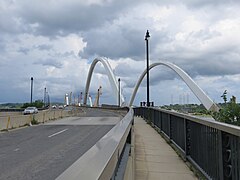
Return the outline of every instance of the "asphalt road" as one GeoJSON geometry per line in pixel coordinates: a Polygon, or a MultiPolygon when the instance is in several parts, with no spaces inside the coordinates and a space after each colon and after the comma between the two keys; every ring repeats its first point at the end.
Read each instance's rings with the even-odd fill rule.
{"type": "Polygon", "coordinates": [[[7,132],[0,133],[0,178],[5,180],[9,179],[28,180],[32,179],[39,180],[49,180],[54,179],[57,177],[89,149],[103,136],[123,117],[113,112],[109,112],[96,109],[90,110],[85,109],[83,117],[74,117],[74,119],[68,119],[58,120],[42,125],[33,126],[7,132]],[[92,123],[97,121],[100,123],[92,123]]]}

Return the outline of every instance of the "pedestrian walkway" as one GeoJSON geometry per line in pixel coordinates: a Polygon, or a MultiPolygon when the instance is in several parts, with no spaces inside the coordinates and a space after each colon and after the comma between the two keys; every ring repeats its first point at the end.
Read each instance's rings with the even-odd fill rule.
{"type": "Polygon", "coordinates": [[[141,118],[135,116],[134,121],[135,145],[135,179],[138,180],[190,180],[197,179],[192,171],[188,167],[184,162],[176,153],[166,142],[160,135],[157,131],[156,131],[141,118]]]}

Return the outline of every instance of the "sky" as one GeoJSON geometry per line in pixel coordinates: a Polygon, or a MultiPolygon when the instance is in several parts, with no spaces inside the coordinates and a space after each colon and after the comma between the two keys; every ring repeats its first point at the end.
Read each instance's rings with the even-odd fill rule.
{"type": "MultiPolygon", "coordinates": [[[[97,57],[107,57],[116,77],[121,79],[121,87],[123,95],[128,103],[135,85],[140,75],[146,67],[146,43],[144,39],[146,31],[149,30],[151,36],[149,42],[150,64],[161,61],[174,63],[188,73],[192,78],[214,102],[223,102],[221,96],[226,89],[228,93],[228,99],[233,95],[240,99],[240,18],[239,14],[240,6],[240,0],[147,0],[39,0],[0,0],[0,103],[11,102],[30,102],[31,78],[33,76],[33,100],[43,99],[44,93],[44,88],[46,88],[52,102],[64,102],[64,94],[72,92],[75,97],[84,92],[88,71],[92,61],[97,57]]],[[[150,101],[154,101],[155,105],[195,103],[200,103],[199,101],[179,77],[167,67],[159,66],[150,71],[150,101]]],[[[100,98],[100,103],[109,104],[117,104],[116,99],[113,95],[110,83],[102,65],[98,63],[94,71],[90,87],[90,94],[94,99],[98,88],[102,85],[102,94],[100,98]]],[[[146,80],[143,80],[133,104],[137,105],[146,100],[146,80]]]]}

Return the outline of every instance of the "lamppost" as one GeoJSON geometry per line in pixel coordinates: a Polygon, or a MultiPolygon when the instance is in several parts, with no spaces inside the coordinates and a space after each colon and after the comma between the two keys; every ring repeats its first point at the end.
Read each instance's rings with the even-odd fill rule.
{"type": "Polygon", "coordinates": [[[50,97],[47,91],[47,100],[48,104],[47,102],[49,109],[50,107],[50,97]]]}
{"type": "Polygon", "coordinates": [[[31,77],[31,101],[30,101],[32,104],[32,99],[33,87],[33,77],[31,77]]]}
{"type": "Polygon", "coordinates": [[[121,103],[120,102],[120,77],[118,80],[118,86],[119,90],[118,95],[118,105],[120,108],[121,103]]]}
{"type": "Polygon", "coordinates": [[[44,89],[44,107],[46,107],[46,94],[47,90],[46,92],[46,86],[44,89]]]}
{"type": "Polygon", "coordinates": [[[150,35],[148,29],[145,36],[146,46],[146,54],[147,68],[147,107],[151,106],[150,105],[149,98],[149,51],[148,40],[150,39],[150,35]]]}

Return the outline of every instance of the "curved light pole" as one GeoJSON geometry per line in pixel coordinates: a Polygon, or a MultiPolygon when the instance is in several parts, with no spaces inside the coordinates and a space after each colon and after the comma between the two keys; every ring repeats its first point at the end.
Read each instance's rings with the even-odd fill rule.
{"type": "Polygon", "coordinates": [[[150,36],[148,29],[145,36],[146,46],[146,58],[147,64],[146,62],[147,68],[146,67],[147,70],[147,107],[151,106],[150,105],[149,98],[149,50],[148,41],[150,37],[150,36]]]}

